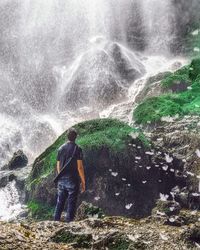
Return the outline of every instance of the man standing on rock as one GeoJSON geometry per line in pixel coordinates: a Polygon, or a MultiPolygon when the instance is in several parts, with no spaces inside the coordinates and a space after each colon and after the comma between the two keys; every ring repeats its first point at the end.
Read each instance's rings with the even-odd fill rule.
{"type": "Polygon", "coordinates": [[[59,148],[57,158],[57,164],[58,180],[57,187],[58,191],[57,198],[57,202],[55,210],[54,221],[60,221],[62,213],[64,209],[65,203],[67,200],[66,215],[66,221],[69,222],[73,221],[75,216],[77,199],[79,191],[80,181],[81,179],[81,192],[85,192],[85,179],[83,163],[83,159],[82,150],[75,142],[77,137],[77,133],[75,128],[69,129],[67,134],[68,142],[64,144],[59,148]]]}

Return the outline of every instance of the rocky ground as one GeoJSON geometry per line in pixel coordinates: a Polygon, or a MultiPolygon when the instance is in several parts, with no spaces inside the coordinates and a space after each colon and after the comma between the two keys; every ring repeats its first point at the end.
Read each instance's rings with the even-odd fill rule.
{"type": "Polygon", "coordinates": [[[119,250],[148,249],[179,250],[200,249],[200,223],[199,218],[200,212],[183,210],[185,211],[180,211],[179,218],[186,218],[182,222],[182,226],[175,226],[172,221],[170,226],[167,222],[167,217],[157,213],[145,219],[140,220],[128,219],[121,217],[106,217],[102,219],[90,218],[80,221],[74,222],[69,224],[61,222],[46,221],[27,223],[29,222],[13,223],[0,222],[0,250],[17,249],[39,249],[43,250],[54,249],[111,249],[119,250]]]}

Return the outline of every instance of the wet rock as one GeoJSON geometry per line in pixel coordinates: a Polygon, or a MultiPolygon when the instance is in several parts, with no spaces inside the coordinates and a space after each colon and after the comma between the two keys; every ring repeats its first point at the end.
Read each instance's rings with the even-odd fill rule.
{"type": "Polygon", "coordinates": [[[196,247],[198,246],[197,250],[199,248],[200,244],[200,222],[197,223],[186,229],[184,231],[181,235],[181,236],[186,242],[189,248],[190,247],[196,247]]]}
{"type": "Polygon", "coordinates": [[[90,203],[85,202],[83,201],[80,205],[77,210],[76,216],[76,220],[81,220],[92,217],[99,218],[101,218],[103,215],[103,213],[102,209],[101,209],[96,206],[94,206],[90,203]]]}
{"type": "Polygon", "coordinates": [[[22,150],[17,150],[19,151],[15,152],[12,158],[9,162],[7,166],[9,170],[13,170],[18,168],[22,168],[26,166],[27,166],[28,162],[28,158],[27,157],[23,152],[22,150]]]}
{"type": "Polygon", "coordinates": [[[158,200],[156,204],[156,207],[152,210],[153,214],[163,213],[164,214],[168,216],[176,215],[180,213],[181,208],[179,203],[174,201],[170,201],[166,200],[167,201],[159,200],[158,200]]]}
{"type": "Polygon", "coordinates": [[[63,229],[59,229],[61,230],[56,231],[50,239],[52,241],[58,243],[65,243],[69,244],[75,248],[76,249],[84,248],[85,249],[91,249],[92,238],[92,234],[82,233],[76,233],[70,230],[63,229]]]}
{"type": "Polygon", "coordinates": [[[127,97],[128,89],[134,81],[145,73],[144,65],[141,62],[139,56],[132,52],[127,50],[125,51],[123,46],[116,42],[111,42],[104,39],[97,44],[102,44],[97,48],[95,47],[87,51],[80,57],[75,60],[72,66],[75,70],[69,80],[68,69],[65,69],[63,73],[58,73],[58,76],[63,83],[63,86],[67,86],[63,91],[63,95],[60,101],[60,109],[66,109],[66,106],[72,110],[84,107],[98,107],[99,111],[110,105],[127,97]]]}

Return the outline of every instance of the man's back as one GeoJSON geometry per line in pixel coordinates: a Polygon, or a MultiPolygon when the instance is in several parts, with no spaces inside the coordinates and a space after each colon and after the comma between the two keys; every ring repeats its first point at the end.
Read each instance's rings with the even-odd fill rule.
{"type": "Polygon", "coordinates": [[[75,150],[75,154],[71,162],[66,168],[62,175],[63,176],[69,177],[70,179],[75,181],[79,181],[79,175],[78,171],[77,162],[78,160],[82,160],[83,156],[82,155],[82,149],[79,147],[73,142],[67,142],[60,147],[58,151],[57,160],[58,161],[60,162],[60,169],[62,169],[65,165],[69,159],[73,154],[74,150],[75,150]],[[76,151],[75,148],[75,146],[76,147],[76,151]]]}

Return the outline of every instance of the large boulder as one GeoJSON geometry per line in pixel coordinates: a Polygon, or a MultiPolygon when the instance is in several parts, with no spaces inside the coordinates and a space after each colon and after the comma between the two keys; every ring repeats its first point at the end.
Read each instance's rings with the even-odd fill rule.
{"type": "Polygon", "coordinates": [[[66,104],[68,108],[77,109],[85,106],[90,107],[103,109],[109,105],[121,100],[127,96],[128,90],[133,81],[140,77],[145,73],[145,69],[138,56],[121,45],[120,44],[107,41],[102,38],[96,38],[95,45],[90,49],[78,57],[69,68],[57,69],[58,81],[61,82],[61,87],[60,96],[61,94],[60,109],[66,110],[66,104]]]}
{"type": "MultiPolygon", "coordinates": [[[[83,200],[101,208],[105,214],[112,215],[124,215],[129,216],[142,217],[150,214],[160,193],[169,193],[172,187],[176,186],[176,178],[174,172],[181,167],[179,163],[175,161],[170,163],[165,162],[165,157],[163,153],[154,149],[143,134],[139,130],[135,129],[120,121],[112,119],[98,119],[78,124],[75,127],[79,133],[78,144],[82,147],[84,154],[85,169],[87,180],[87,191],[80,195],[80,202],[83,200]]],[[[53,183],[53,178],[55,174],[56,156],[58,147],[66,141],[66,132],[57,139],[55,143],[48,148],[35,160],[27,185],[27,197],[28,201],[50,206],[55,206],[56,190],[53,183]]]]}

